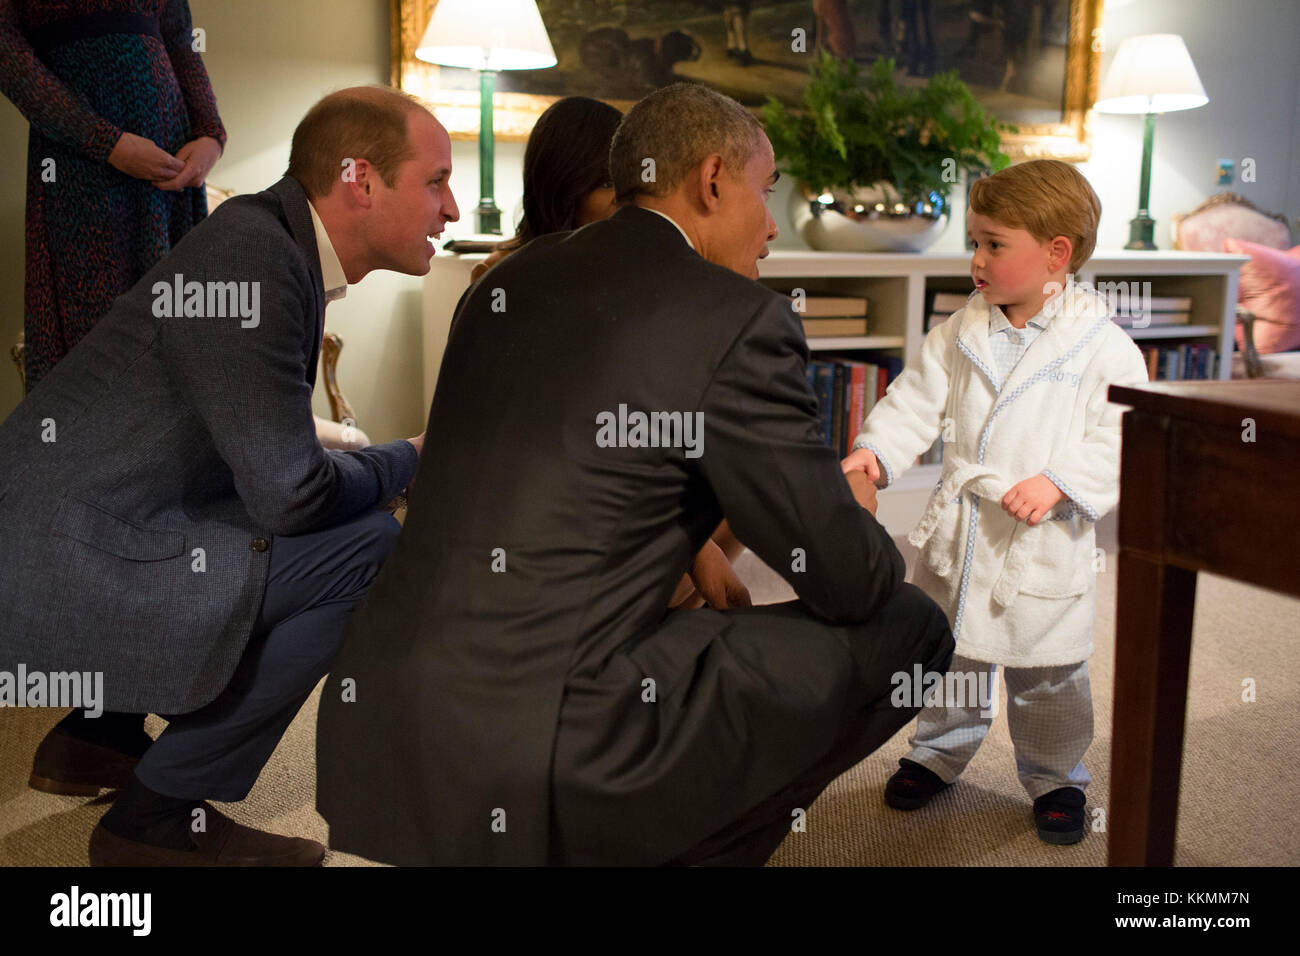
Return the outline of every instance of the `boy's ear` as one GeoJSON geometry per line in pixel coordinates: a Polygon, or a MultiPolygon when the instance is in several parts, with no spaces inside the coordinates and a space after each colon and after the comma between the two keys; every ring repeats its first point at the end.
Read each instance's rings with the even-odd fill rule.
{"type": "Polygon", "coordinates": [[[1066,236],[1056,236],[1049,243],[1049,268],[1054,272],[1068,267],[1073,251],[1072,241],[1066,236]]]}

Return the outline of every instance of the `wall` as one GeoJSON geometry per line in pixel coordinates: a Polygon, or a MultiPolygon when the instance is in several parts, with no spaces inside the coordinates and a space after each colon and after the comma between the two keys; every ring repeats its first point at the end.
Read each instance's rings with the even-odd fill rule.
{"type": "MultiPolygon", "coordinates": [[[[1294,222],[1300,211],[1300,61],[1293,49],[1300,32],[1300,5],[1291,0],[1243,0],[1229,7],[1213,0],[1138,1],[1118,6],[1112,1],[1105,21],[1107,49],[1114,50],[1124,36],[1171,31],[1183,35],[1211,102],[1201,109],[1162,116],[1157,123],[1152,179],[1152,213],[1157,221],[1157,244],[1167,249],[1170,218],[1215,192],[1215,164],[1219,158],[1255,158],[1258,181],[1230,186],[1266,210],[1284,212],[1294,222]]],[[[326,6],[312,0],[190,0],[195,22],[207,30],[206,62],[231,140],[212,176],[214,184],[242,191],[261,189],[278,179],[286,165],[292,128],[309,106],[326,91],[350,85],[388,80],[388,17],[386,0],[333,0],[326,6]]],[[[363,426],[377,442],[420,433],[427,414],[421,395],[420,279],[375,272],[329,308],[326,324],[346,341],[339,376],[363,426]]],[[[6,352],[22,325],[24,167],[26,160],[26,123],[7,100],[0,100],[0,160],[11,173],[0,180],[0,343],[6,352]]],[[[1082,166],[1104,204],[1098,248],[1118,248],[1128,240],[1128,220],[1136,213],[1141,141],[1141,118],[1099,115],[1094,118],[1094,158],[1082,166]]],[[[446,236],[470,234],[477,197],[477,154],[474,142],[454,141],[452,185],[464,213],[446,236]]],[[[496,165],[497,201],[511,223],[519,208],[522,143],[498,143],[496,165]]],[[[773,248],[801,248],[787,218],[788,183],[783,181],[770,201],[781,233],[773,248]]],[[[16,375],[0,369],[0,416],[21,399],[16,375]]],[[[965,219],[960,210],[934,251],[962,251],[965,219]]],[[[318,390],[316,408],[322,415],[327,405],[318,390]]]]}
{"type": "MultiPolygon", "coordinates": [[[[1212,193],[1226,190],[1237,192],[1267,211],[1285,213],[1294,228],[1300,207],[1300,61],[1295,51],[1300,29],[1300,5],[1293,0],[1248,0],[1228,5],[1212,0],[1180,0],[1176,3],[1147,1],[1112,8],[1106,16],[1103,73],[1120,41],[1127,36],[1173,32],[1182,35],[1210,101],[1203,108],[1161,115],[1156,122],[1150,198],[1158,247],[1169,249],[1172,215],[1190,210],[1212,193]],[[1239,178],[1243,157],[1256,159],[1257,182],[1218,187],[1215,179],[1218,159],[1234,158],[1239,178]]],[[[1092,161],[1080,166],[1100,195],[1103,205],[1099,247],[1122,247],[1128,240],[1130,219],[1136,214],[1142,146],[1142,117],[1096,114],[1093,125],[1095,147],[1092,161]]]]}

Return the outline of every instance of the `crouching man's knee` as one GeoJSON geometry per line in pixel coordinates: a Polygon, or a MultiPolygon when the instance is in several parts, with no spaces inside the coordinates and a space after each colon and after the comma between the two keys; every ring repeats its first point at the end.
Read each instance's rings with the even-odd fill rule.
{"type": "Polygon", "coordinates": [[[346,563],[350,572],[347,576],[347,590],[359,596],[366,592],[377,576],[382,566],[395,548],[401,532],[401,525],[391,514],[377,510],[372,511],[348,524],[348,551],[346,563]]]}
{"type": "Polygon", "coordinates": [[[936,602],[917,586],[906,582],[887,606],[887,611],[896,621],[900,628],[915,635],[917,639],[916,657],[924,662],[927,670],[946,671],[955,647],[955,642],[946,615],[936,602]]]}

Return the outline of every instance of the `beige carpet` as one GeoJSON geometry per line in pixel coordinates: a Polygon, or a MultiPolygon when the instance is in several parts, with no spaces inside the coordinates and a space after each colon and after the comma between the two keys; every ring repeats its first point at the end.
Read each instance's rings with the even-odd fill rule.
{"type": "MultiPolygon", "coordinates": [[[[1176,863],[1183,866],[1300,864],[1300,829],[1278,825],[1300,811],[1297,732],[1300,722],[1300,601],[1203,574],[1198,585],[1176,863]],[[1257,702],[1242,703],[1242,681],[1255,679],[1257,702]]],[[[982,750],[956,784],[921,811],[903,814],[884,806],[880,793],[907,748],[908,727],[874,755],[834,782],[808,812],[806,833],[791,833],[770,863],[779,866],[990,865],[1104,865],[1105,833],[1095,831],[1073,848],[1041,844],[1033,830],[1029,800],[1018,784],[1003,705],[982,750]]],[[[0,710],[0,865],[87,865],[87,837],[106,806],[105,800],[42,795],[25,787],[32,754],[42,736],[66,711],[0,710]]],[[[241,823],[327,842],[327,827],[314,810],[314,732],[317,698],[315,694],[290,727],[247,801],[221,807],[241,823]]],[[[1097,734],[1085,762],[1092,775],[1088,808],[1108,806],[1114,617],[1114,518],[1102,523],[1098,540],[1110,557],[1108,572],[1100,575],[1095,653],[1091,663],[1097,734]]],[[[739,565],[757,604],[787,599],[791,592],[777,576],[746,554],[739,565]]],[[[326,865],[366,865],[360,858],[331,851],[326,865]]],[[[155,734],[165,725],[152,717],[147,728],[155,734]]],[[[915,551],[900,541],[910,568],[915,551]]]]}

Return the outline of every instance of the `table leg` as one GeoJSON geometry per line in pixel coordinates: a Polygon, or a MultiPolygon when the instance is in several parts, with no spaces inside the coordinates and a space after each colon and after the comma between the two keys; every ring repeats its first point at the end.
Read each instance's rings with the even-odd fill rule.
{"type": "Polygon", "coordinates": [[[1108,866],[1169,866],[1173,864],[1196,579],[1196,574],[1121,547],[1118,561],[1114,714],[1113,718],[1108,866]]]}

